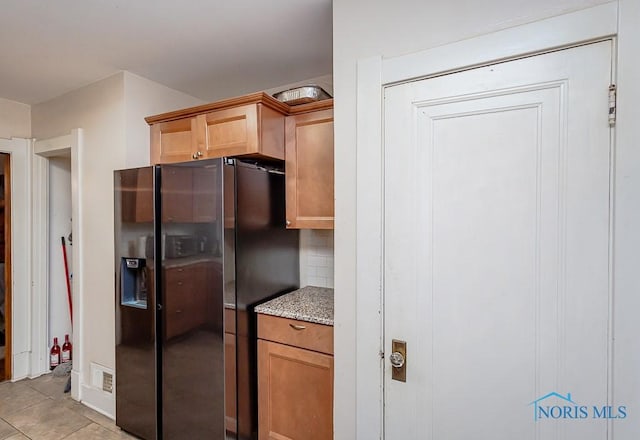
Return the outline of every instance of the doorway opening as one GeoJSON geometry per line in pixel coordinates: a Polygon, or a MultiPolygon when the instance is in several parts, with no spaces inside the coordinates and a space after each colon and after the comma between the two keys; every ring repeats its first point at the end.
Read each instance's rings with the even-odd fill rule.
{"type": "Polygon", "coordinates": [[[11,377],[11,265],[11,218],[10,155],[5,153],[0,153],[0,381],[3,381],[11,377]]]}
{"type": "MultiPolygon", "coordinates": [[[[60,348],[67,337],[72,341],[71,310],[71,279],[73,275],[72,262],[72,247],[73,239],[72,232],[71,179],[71,159],[70,152],[68,150],[54,156],[48,157],[49,173],[48,183],[49,187],[48,214],[49,219],[48,244],[49,259],[48,336],[48,348],[50,349],[56,338],[60,348]]],[[[68,361],[61,356],[59,362],[68,361]]]]}

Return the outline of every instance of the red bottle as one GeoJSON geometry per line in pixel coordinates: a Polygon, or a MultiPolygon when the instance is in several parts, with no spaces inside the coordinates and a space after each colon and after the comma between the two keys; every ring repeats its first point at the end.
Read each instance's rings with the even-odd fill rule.
{"type": "Polygon", "coordinates": [[[60,364],[61,354],[61,350],[59,345],[58,344],[58,338],[54,336],[54,341],[50,351],[50,369],[52,370],[57,366],[60,364]]]}
{"type": "Polygon", "coordinates": [[[69,336],[67,333],[65,336],[65,342],[63,343],[61,357],[61,362],[63,363],[71,361],[72,357],[72,345],[69,340],[69,336]]]}

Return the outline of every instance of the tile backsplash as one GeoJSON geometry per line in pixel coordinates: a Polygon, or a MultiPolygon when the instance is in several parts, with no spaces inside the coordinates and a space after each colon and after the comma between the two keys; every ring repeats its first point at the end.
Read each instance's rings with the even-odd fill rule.
{"type": "Polygon", "coordinates": [[[301,287],[309,285],[313,286],[334,288],[334,235],[333,230],[300,230],[300,283],[301,287]]]}

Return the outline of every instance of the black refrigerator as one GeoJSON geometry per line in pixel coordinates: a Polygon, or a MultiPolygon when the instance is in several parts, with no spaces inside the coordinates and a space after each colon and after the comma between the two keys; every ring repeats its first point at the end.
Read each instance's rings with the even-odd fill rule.
{"type": "Polygon", "coordinates": [[[144,439],[257,439],[256,319],[253,310],[254,305],[299,287],[299,240],[297,231],[285,228],[285,184],[282,169],[272,165],[246,162],[235,159],[213,159],[184,163],[114,171],[115,209],[116,370],[115,374],[116,424],[124,430],[144,439]]]}

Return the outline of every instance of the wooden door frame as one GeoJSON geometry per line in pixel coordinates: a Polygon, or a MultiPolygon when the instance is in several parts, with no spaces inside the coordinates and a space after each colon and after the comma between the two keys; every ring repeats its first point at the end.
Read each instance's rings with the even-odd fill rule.
{"type": "Polygon", "coordinates": [[[10,379],[12,375],[12,361],[11,357],[12,349],[12,309],[11,305],[12,291],[12,274],[11,257],[12,253],[11,216],[11,155],[6,153],[6,157],[4,164],[4,239],[5,245],[4,256],[5,268],[4,266],[5,300],[5,346],[4,369],[4,376],[2,380],[10,379]]]}
{"type": "MultiPolygon", "coordinates": [[[[383,128],[384,88],[418,79],[423,79],[476,67],[616,37],[618,33],[618,1],[605,4],[408,55],[392,58],[373,57],[359,60],[357,65],[356,190],[356,294],[355,305],[356,331],[355,338],[348,334],[341,334],[341,323],[336,322],[336,357],[343,355],[353,360],[356,367],[355,399],[356,403],[356,439],[379,439],[384,437],[383,390],[384,376],[384,335],[383,248],[384,244],[383,227],[384,202],[383,195],[384,161],[383,128]],[[355,348],[347,344],[356,340],[355,356],[351,354],[355,348]]],[[[345,374],[345,383],[341,382],[343,376],[336,371],[335,416],[341,411],[341,390],[349,390],[352,385],[346,382],[352,374],[345,374]]],[[[337,294],[335,308],[351,310],[353,300],[337,294]]]]}
{"type": "Polygon", "coordinates": [[[8,276],[6,280],[6,289],[9,294],[9,298],[7,302],[9,328],[7,332],[6,366],[7,380],[15,381],[28,375],[30,362],[29,355],[31,345],[29,327],[31,296],[30,280],[31,276],[31,240],[30,231],[31,219],[30,190],[31,168],[28,160],[31,149],[31,142],[26,139],[14,138],[10,139],[0,139],[0,153],[10,154],[9,161],[11,169],[10,176],[5,183],[11,192],[10,203],[10,211],[7,216],[10,229],[7,233],[9,246],[8,252],[10,265],[6,265],[8,276]],[[15,296],[16,291],[21,295],[15,296]]]}

